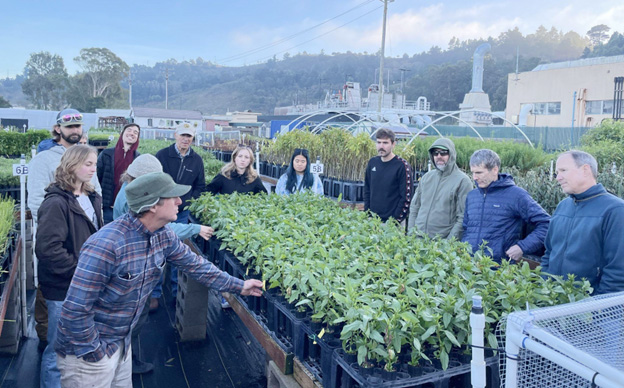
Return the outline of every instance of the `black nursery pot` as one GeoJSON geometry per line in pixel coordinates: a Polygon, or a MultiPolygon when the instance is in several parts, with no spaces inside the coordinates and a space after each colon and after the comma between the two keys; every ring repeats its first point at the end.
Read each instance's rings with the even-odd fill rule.
{"type": "Polygon", "coordinates": [[[391,381],[395,380],[397,375],[397,371],[388,371],[384,368],[383,368],[381,373],[381,377],[384,379],[382,380],[391,381]]]}
{"type": "Polygon", "coordinates": [[[312,320],[310,323],[310,327],[312,331],[317,332],[318,332],[323,329],[323,325],[322,321],[316,321],[312,320]]]}
{"type": "Polygon", "coordinates": [[[345,352],[344,354],[344,358],[347,363],[351,364],[357,362],[357,354],[355,353],[349,353],[345,352]]]}
{"type": "Polygon", "coordinates": [[[410,376],[414,377],[421,376],[423,373],[423,367],[419,365],[416,366],[408,364],[408,365],[407,369],[410,376]]]}

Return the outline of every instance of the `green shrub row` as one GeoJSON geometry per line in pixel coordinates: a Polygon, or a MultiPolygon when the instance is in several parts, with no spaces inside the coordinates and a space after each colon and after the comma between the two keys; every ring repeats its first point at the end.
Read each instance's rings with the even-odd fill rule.
{"type": "Polygon", "coordinates": [[[43,140],[51,137],[50,132],[46,130],[30,130],[24,133],[21,133],[9,131],[0,131],[0,155],[5,157],[9,156],[13,157],[15,156],[19,157],[21,154],[30,155],[32,146],[37,144],[43,140]]]}
{"type": "Polygon", "coordinates": [[[377,217],[369,218],[366,213],[340,207],[334,201],[309,193],[288,196],[268,195],[246,195],[214,196],[206,194],[191,203],[190,210],[205,224],[213,226],[224,248],[230,249],[247,269],[249,275],[260,274],[268,290],[276,289],[301,312],[310,311],[312,320],[342,327],[340,335],[345,351],[356,355],[360,364],[381,363],[391,370],[401,351],[411,353],[410,362],[414,365],[432,357],[438,358],[446,369],[450,353],[469,342],[469,318],[472,296],[479,293],[483,298],[489,345],[497,348],[497,341],[492,332],[497,322],[509,312],[532,307],[540,307],[570,302],[586,297],[590,291],[589,282],[577,282],[550,276],[542,277],[539,269],[531,270],[527,264],[520,266],[504,264],[496,271],[490,269],[497,265],[480,251],[471,258],[468,245],[454,241],[407,236],[395,223],[384,224],[377,217]]]}
{"type": "Polygon", "coordinates": [[[7,245],[9,241],[9,233],[13,230],[15,221],[15,202],[10,198],[6,198],[0,197],[0,256],[2,256],[7,248],[7,245]]]}
{"type": "MultiPolygon", "coordinates": [[[[369,159],[376,155],[375,143],[368,134],[362,133],[354,136],[342,129],[334,128],[317,135],[303,130],[295,130],[279,136],[272,142],[265,143],[261,151],[261,157],[268,162],[284,165],[288,164],[293,151],[297,148],[307,148],[310,152],[310,157],[314,162],[319,155],[325,169],[324,175],[329,177],[347,180],[364,180],[365,170],[369,159]]],[[[533,148],[526,144],[509,141],[497,141],[489,140],[484,142],[474,138],[452,138],[457,150],[457,165],[464,170],[469,172],[469,159],[473,152],[479,149],[488,148],[498,153],[501,158],[503,167],[515,167],[521,171],[527,171],[545,164],[551,157],[539,148],[533,148]]],[[[399,140],[395,149],[395,153],[405,159],[418,171],[427,171],[429,159],[428,149],[438,137],[429,137],[424,139],[416,139],[410,143],[406,140],[399,140]]]]}

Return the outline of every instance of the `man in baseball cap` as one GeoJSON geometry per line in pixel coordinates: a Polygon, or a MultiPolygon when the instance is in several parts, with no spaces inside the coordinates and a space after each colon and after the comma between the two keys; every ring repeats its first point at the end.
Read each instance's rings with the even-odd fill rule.
{"type": "Polygon", "coordinates": [[[138,177],[125,188],[130,212],[112,222],[91,236],[82,248],[75,273],[62,309],[56,346],[62,387],[108,386],[132,387],[131,344],[131,334],[152,291],[163,271],[166,262],[173,264],[204,285],[222,291],[255,296],[262,296],[262,282],[254,279],[243,281],[217,269],[212,263],[191,251],[189,247],[182,243],[167,224],[176,218],[181,196],[190,190],[189,186],[176,184],[167,173],[155,172],[138,177]]]}

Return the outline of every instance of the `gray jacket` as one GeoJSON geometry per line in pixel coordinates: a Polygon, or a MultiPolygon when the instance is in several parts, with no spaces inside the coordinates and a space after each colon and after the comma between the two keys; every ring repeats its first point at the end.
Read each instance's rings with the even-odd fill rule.
{"type": "MultiPolygon", "coordinates": [[[[27,189],[28,193],[27,204],[31,211],[34,220],[37,221],[37,212],[44,198],[47,186],[54,181],[55,170],[59,166],[62,156],[67,149],[63,146],[57,146],[39,153],[29,162],[29,172],[27,180],[27,189]]],[[[95,187],[96,192],[101,195],[102,191],[96,174],[95,173],[90,183],[95,187]]],[[[94,209],[97,211],[101,211],[101,209],[94,209]]]]}
{"type": "Polygon", "coordinates": [[[473,187],[472,181],[466,174],[462,172],[456,164],[456,151],[453,142],[447,138],[440,138],[435,141],[429,150],[438,146],[444,146],[449,150],[450,156],[446,167],[443,171],[436,167],[434,159],[430,154],[430,159],[434,168],[423,176],[420,181],[410,207],[408,230],[418,230],[432,237],[437,236],[444,238],[455,238],[459,240],[462,235],[462,226],[466,197],[473,187]]]}

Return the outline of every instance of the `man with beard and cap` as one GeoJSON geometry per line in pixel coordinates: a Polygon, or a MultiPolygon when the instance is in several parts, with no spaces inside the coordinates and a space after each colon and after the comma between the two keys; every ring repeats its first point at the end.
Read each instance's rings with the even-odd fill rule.
{"type": "MultiPolygon", "coordinates": [[[[45,193],[45,189],[50,183],[54,181],[54,173],[60,162],[62,156],[67,148],[79,143],[83,133],[83,115],[78,111],[74,109],[65,109],[59,113],[57,120],[57,126],[54,127],[55,134],[53,140],[61,146],[55,146],[38,154],[29,162],[29,173],[27,181],[28,199],[28,206],[30,209],[34,220],[36,221],[37,213],[38,209],[44,198],[45,193]]],[[[94,186],[97,193],[101,195],[101,187],[96,176],[94,176],[91,182],[94,186]]]]}
{"type": "Polygon", "coordinates": [[[371,158],[366,169],[364,189],[364,209],[376,214],[385,222],[391,217],[395,219],[400,223],[404,221],[409,210],[412,191],[412,175],[410,166],[405,160],[397,156],[393,152],[396,142],[394,131],[383,128],[376,131],[376,145],[378,156],[371,158]]]}
{"type": "Polygon", "coordinates": [[[113,219],[113,206],[122,184],[120,178],[130,165],[140,154],[137,150],[139,145],[140,127],[136,123],[125,124],[115,147],[106,149],[101,152],[98,158],[97,167],[97,176],[102,188],[103,210],[103,218],[105,223],[110,223],[113,219]]]}
{"type": "Polygon", "coordinates": [[[408,231],[419,231],[431,237],[452,238],[461,239],[466,196],[474,188],[471,179],[459,169],[456,163],[456,150],[453,142],[447,138],[439,138],[429,149],[429,155],[434,168],[423,176],[419,183],[410,206],[410,212],[408,222],[408,231]]]}
{"type": "MultiPolygon", "coordinates": [[[[36,224],[39,208],[44,199],[46,189],[55,179],[54,175],[63,155],[68,148],[79,143],[83,134],[83,115],[75,109],[66,109],[58,113],[56,124],[53,128],[53,142],[59,146],[54,146],[37,154],[29,163],[29,173],[27,181],[28,196],[26,201],[36,224]]],[[[35,313],[36,329],[42,348],[46,341],[48,316],[46,302],[38,289],[35,306],[35,313]]],[[[101,195],[101,188],[96,175],[90,180],[97,193],[101,195]]],[[[95,211],[101,212],[100,208],[95,211]]]]}
{"type": "Polygon", "coordinates": [[[56,146],[62,146],[58,142],[59,137],[57,133],[60,127],[58,121],[61,115],[61,111],[60,110],[56,117],[54,125],[51,131],[52,138],[45,139],[40,142],[37,147],[36,152],[39,153],[49,149],[56,146]]]}
{"type": "Polygon", "coordinates": [[[494,151],[487,149],[482,149],[474,152],[470,159],[470,168],[477,187],[467,194],[463,225],[462,241],[470,243],[473,252],[478,251],[483,244],[487,243],[486,252],[495,262],[500,263],[504,259],[518,262],[524,255],[538,254],[544,247],[544,241],[549,225],[550,217],[544,210],[530,195],[527,191],[515,185],[512,175],[499,173],[501,164],[500,158],[494,151]],[[533,230],[524,237],[523,229],[526,224],[533,230]]]}

